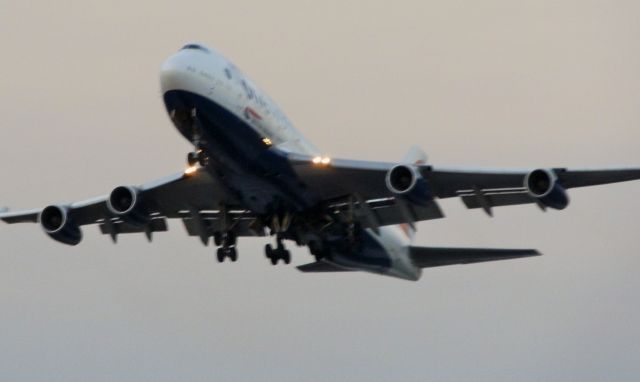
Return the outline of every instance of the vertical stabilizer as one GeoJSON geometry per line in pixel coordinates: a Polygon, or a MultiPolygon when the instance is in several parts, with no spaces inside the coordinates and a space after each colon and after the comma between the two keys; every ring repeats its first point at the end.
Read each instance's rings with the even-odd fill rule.
{"type": "Polygon", "coordinates": [[[403,163],[410,164],[417,164],[421,165],[426,164],[428,159],[427,155],[420,147],[416,146],[411,146],[409,150],[405,155],[403,159],[403,163]]]}

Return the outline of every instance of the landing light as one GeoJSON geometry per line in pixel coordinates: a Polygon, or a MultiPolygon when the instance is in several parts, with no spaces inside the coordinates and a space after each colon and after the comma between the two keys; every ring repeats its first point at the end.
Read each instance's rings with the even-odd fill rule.
{"type": "Polygon", "coordinates": [[[270,146],[272,145],[272,142],[270,138],[269,138],[266,137],[262,139],[262,141],[265,145],[270,146]]]}
{"type": "Polygon", "coordinates": [[[186,168],[184,172],[185,175],[190,175],[196,172],[197,170],[197,166],[190,166],[186,168]]]}
{"type": "Polygon", "coordinates": [[[312,163],[316,165],[326,165],[330,164],[331,160],[329,157],[325,157],[317,156],[312,159],[312,163]]]}

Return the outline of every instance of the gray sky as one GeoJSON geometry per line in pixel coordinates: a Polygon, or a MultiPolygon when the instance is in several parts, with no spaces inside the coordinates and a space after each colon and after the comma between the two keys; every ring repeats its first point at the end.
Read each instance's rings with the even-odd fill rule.
{"type": "MultiPolygon", "coordinates": [[[[401,1],[269,1],[250,3],[242,1],[103,1],[61,2],[0,0],[0,146],[0,204],[23,209],[104,194],[117,185],[141,183],[182,169],[189,146],[172,127],[161,102],[157,72],[163,60],[187,41],[204,42],[226,55],[277,101],[301,131],[329,155],[351,158],[397,160],[414,143],[421,144],[435,164],[512,167],[640,165],[640,44],[639,3],[635,1],[401,1]]],[[[365,274],[301,275],[292,267],[272,267],[261,252],[266,240],[241,241],[239,263],[217,265],[212,247],[204,248],[176,221],[149,246],[141,235],[122,237],[117,247],[90,226],[81,245],[71,248],[50,241],[37,226],[0,226],[0,381],[200,381],[221,380],[334,381],[511,380],[636,380],[640,370],[640,330],[638,224],[640,182],[571,191],[572,204],[566,211],[542,213],[535,207],[502,208],[492,220],[477,211],[466,211],[458,199],[441,203],[448,219],[419,224],[418,245],[534,247],[546,256],[516,261],[428,270],[417,284],[365,274]]],[[[294,264],[312,260],[305,250],[295,249],[294,264]]]]}

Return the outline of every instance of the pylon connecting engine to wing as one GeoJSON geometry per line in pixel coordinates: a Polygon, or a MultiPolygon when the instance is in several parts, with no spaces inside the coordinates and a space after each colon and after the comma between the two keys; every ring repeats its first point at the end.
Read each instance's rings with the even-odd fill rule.
{"type": "Polygon", "coordinates": [[[558,178],[554,171],[547,169],[536,169],[526,175],[524,181],[524,186],[530,195],[535,198],[543,205],[552,208],[561,210],[567,207],[569,203],[569,198],[566,190],[557,182],[558,178]]]}
{"type": "Polygon", "coordinates": [[[51,205],[44,208],[39,215],[39,221],[44,231],[53,239],[59,242],[69,245],[78,245],[82,239],[82,232],[79,226],[73,222],[69,214],[69,210],[66,206],[51,205]]]}
{"type": "Polygon", "coordinates": [[[405,198],[413,203],[420,205],[426,205],[433,200],[433,196],[426,180],[422,176],[416,166],[401,164],[395,166],[389,170],[386,176],[386,186],[392,193],[398,197],[405,198]]]}

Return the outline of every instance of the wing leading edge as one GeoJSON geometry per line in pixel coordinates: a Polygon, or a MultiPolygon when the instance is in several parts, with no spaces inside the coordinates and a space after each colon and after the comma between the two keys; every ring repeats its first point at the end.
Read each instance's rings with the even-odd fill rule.
{"type": "MultiPolygon", "coordinates": [[[[190,236],[199,236],[205,244],[216,229],[223,217],[231,222],[234,232],[239,236],[259,236],[264,234],[262,227],[255,225],[251,213],[242,209],[241,205],[225,191],[224,187],[218,182],[203,168],[195,172],[190,174],[177,173],[158,180],[134,187],[143,203],[146,221],[142,224],[136,224],[114,215],[107,206],[108,196],[102,196],[78,202],[57,205],[67,212],[69,219],[79,226],[98,223],[101,233],[110,235],[114,242],[119,234],[145,233],[150,240],[153,232],[167,231],[166,218],[181,218],[190,236]],[[223,205],[227,208],[221,211],[223,205]]],[[[0,219],[8,224],[21,223],[38,223],[42,209],[15,211],[0,210],[0,219]]]]}
{"type": "MultiPolygon", "coordinates": [[[[525,177],[537,169],[474,169],[433,166],[420,163],[414,165],[428,184],[434,197],[442,199],[459,196],[467,208],[482,208],[490,214],[492,207],[526,204],[537,204],[544,208],[537,199],[530,194],[525,187],[525,177]]],[[[311,158],[299,155],[290,155],[290,159],[301,180],[322,199],[328,200],[353,195],[358,195],[365,200],[375,200],[395,197],[386,186],[385,178],[387,174],[397,163],[335,159],[326,165],[319,165],[311,158]]],[[[557,183],[565,189],[601,185],[640,179],[640,168],[574,169],[557,167],[548,169],[557,179],[557,183]]],[[[442,214],[434,214],[415,221],[442,217],[442,214]]]]}
{"type": "MultiPolygon", "coordinates": [[[[180,173],[136,187],[144,203],[146,215],[150,224],[134,226],[111,213],[107,207],[107,195],[79,202],[60,205],[76,225],[100,224],[100,230],[114,239],[120,233],[145,232],[149,238],[152,232],[167,230],[163,219],[172,218],[182,219],[190,235],[199,236],[204,243],[229,217],[237,223],[234,227],[238,236],[265,235],[265,228],[257,224],[257,219],[226,191],[225,186],[203,169],[189,175],[180,173]]],[[[290,164],[300,180],[322,205],[323,211],[358,221],[362,227],[376,230],[380,226],[414,222],[445,217],[435,200],[419,203],[393,194],[386,185],[387,174],[397,163],[346,160],[337,159],[321,163],[305,155],[287,154],[290,164]]],[[[426,181],[433,197],[441,198],[459,197],[468,208],[481,208],[491,215],[493,207],[522,204],[537,204],[544,209],[545,205],[529,193],[524,184],[526,177],[535,170],[482,170],[436,167],[419,162],[411,164],[426,181]]],[[[545,171],[552,174],[563,189],[613,183],[640,179],[640,168],[597,169],[591,170],[553,168],[545,171]]],[[[0,219],[7,223],[37,223],[42,210],[8,211],[2,209],[0,219]]]]}

